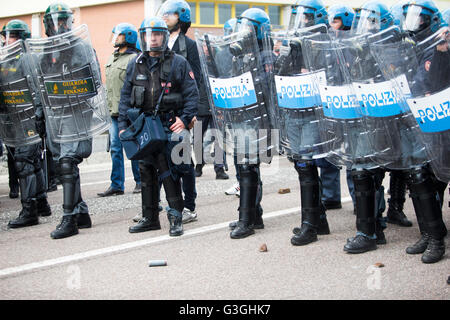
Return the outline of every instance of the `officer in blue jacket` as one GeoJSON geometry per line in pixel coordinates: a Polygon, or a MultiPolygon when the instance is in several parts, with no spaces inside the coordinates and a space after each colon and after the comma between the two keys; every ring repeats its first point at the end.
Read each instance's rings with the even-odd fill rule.
{"type": "Polygon", "coordinates": [[[169,37],[169,32],[166,24],[161,18],[153,17],[144,19],[139,30],[142,52],[135,60],[131,60],[127,67],[127,75],[121,93],[118,123],[120,136],[131,122],[129,116],[136,112],[153,113],[159,98],[164,90],[158,114],[168,135],[168,142],[164,150],[154,150],[146,159],[139,162],[142,187],[142,218],[137,225],[130,227],[129,232],[134,233],[160,229],[158,204],[159,198],[159,186],[158,179],[163,183],[169,207],[167,209],[171,236],[179,236],[183,234],[182,219],[182,213],[184,206],[181,190],[180,178],[172,168],[171,154],[174,144],[173,133],[177,134],[186,129],[191,122],[197,111],[198,91],[193,71],[186,59],[167,48],[169,37]]]}

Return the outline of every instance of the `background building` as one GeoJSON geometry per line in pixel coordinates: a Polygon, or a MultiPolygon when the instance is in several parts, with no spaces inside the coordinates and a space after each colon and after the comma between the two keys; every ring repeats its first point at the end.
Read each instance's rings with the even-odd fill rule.
{"type": "MultiPolygon", "coordinates": [[[[104,66],[109,56],[114,49],[110,41],[111,30],[117,23],[128,22],[133,24],[138,28],[145,17],[155,15],[163,0],[63,0],[63,2],[70,6],[74,12],[75,19],[74,23],[75,27],[81,24],[87,24],[89,28],[93,45],[96,50],[102,69],[102,73],[104,78],[104,66]]],[[[191,7],[192,26],[188,34],[193,39],[196,28],[202,33],[209,30],[222,28],[225,21],[233,17],[239,16],[243,11],[251,7],[257,7],[263,9],[269,14],[273,25],[287,25],[290,13],[290,6],[296,2],[295,0],[273,0],[269,1],[247,0],[193,0],[188,2],[191,7]]],[[[19,0],[15,2],[8,0],[0,0],[0,28],[11,19],[21,19],[29,25],[32,31],[32,38],[45,37],[45,30],[42,22],[45,11],[48,5],[59,0],[40,1],[30,0],[19,0]]],[[[335,3],[343,2],[354,7],[361,6],[366,0],[351,0],[339,1],[324,0],[325,5],[329,6],[335,3]]],[[[450,7],[450,0],[434,1],[440,10],[444,10],[450,7]]],[[[386,5],[390,6],[398,1],[382,0],[386,5]]]]}

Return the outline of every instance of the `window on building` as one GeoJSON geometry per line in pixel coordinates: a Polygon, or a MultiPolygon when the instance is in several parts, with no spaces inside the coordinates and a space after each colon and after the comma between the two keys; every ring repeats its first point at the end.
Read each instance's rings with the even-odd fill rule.
{"type": "Polygon", "coordinates": [[[281,7],[279,6],[275,6],[269,5],[268,8],[268,14],[272,25],[281,25],[281,18],[280,20],[281,12],[281,7]]]}
{"type": "Polygon", "coordinates": [[[189,5],[191,9],[191,23],[193,24],[197,23],[196,15],[197,3],[195,2],[187,2],[189,5]]]}
{"type": "Polygon", "coordinates": [[[239,17],[244,11],[250,8],[259,8],[265,11],[270,17],[272,24],[277,25],[282,25],[281,17],[282,5],[255,4],[227,0],[219,1],[192,0],[187,2],[191,8],[191,20],[193,26],[214,26],[218,27],[222,26],[225,22],[231,18],[239,17]]]}
{"type": "Polygon", "coordinates": [[[230,4],[218,4],[218,8],[219,24],[224,24],[227,20],[231,19],[231,13],[232,15],[231,9],[232,11],[232,5],[230,4]]]}
{"type": "Polygon", "coordinates": [[[200,7],[200,24],[209,25],[214,25],[215,23],[215,12],[214,3],[212,2],[201,2],[199,3],[200,7]]]}
{"type": "Polygon", "coordinates": [[[245,4],[235,4],[235,16],[238,17],[246,10],[249,8],[249,5],[245,4]]]}

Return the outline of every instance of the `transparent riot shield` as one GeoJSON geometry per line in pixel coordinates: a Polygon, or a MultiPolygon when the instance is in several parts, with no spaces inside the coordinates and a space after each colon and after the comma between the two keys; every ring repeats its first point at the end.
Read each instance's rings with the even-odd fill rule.
{"type": "Polygon", "coordinates": [[[353,89],[345,62],[344,55],[348,54],[347,47],[340,43],[334,41],[332,37],[328,34],[318,34],[304,39],[303,44],[303,52],[306,57],[306,65],[308,69],[315,74],[325,76],[317,76],[313,84],[320,93],[323,108],[319,110],[319,123],[323,137],[323,141],[332,141],[331,150],[327,158],[331,162],[336,165],[344,165],[350,168],[355,165],[363,165],[368,161],[365,157],[367,153],[363,147],[368,145],[367,137],[362,122],[361,115],[357,111],[359,104],[353,89]]]}
{"type": "Polygon", "coordinates": [[[450,60],[448,30],[441,30],[419,43],[415,43],[412,39],[406,38],[400,42],[392,44],[371,44],[371,49],[386,78],[393,79],[398,91],[402,91],[405,84],[409,87],[411,94],[404,96],[401,101],[405,110],[401,124],[397,129],[400,133],[398,146],[402,151],[402,157],[397,165],[407,169],[423,165],[430,161],[437,177],[444,182],[450,181],[450,79],[448,75],[450,71],[450,60]],[[406,82],[400,80],[406,78],[406,82]]]}
{"type": "Polygon", "coordinates": [[[10,45],[4,47],[0,47],[0,137],[6,145],[13,147],[34,144],[40,142],[40,138],[35,129],[35,113],[36,95],[39,92],[35,92],[28,62],[29,58],[26,53],[23,41],[19,40],[10,45]]]}
{"type": "Polygon", "coordinates": [[[45,39],[26,39],[27,51],[32,54],[34,71],[38,79],[45,111],[46,121],[52,141],[59,143],[81,141],[103,132],[109,128],[111,122],[107,106],[105,90],[102,84],[98,61],[90,40],[88,29],[86,25],[82,25],[72,31],[45,39]]]}
{"type": "Polygon", "coordinates": [[[294,159],[310,159],[326,157],[334,143],[335,137],[320,134],[319,119],[323,108],[319,92],[312,82],[317,78],[325,81],[325,72],[321,70],[316,72],[310,72],[306,67],[305,61],[302,50],[302,43],[304,38],[316,34],[327,33],[327,28],[324,24],[289,32],[285,30],[271,33],[270,39],[273,44],[274,50],[271,77],[271,89],[275,107],[275,113],[280,134],[280,147],[285,154],[294,159]]]}
{"type": "MultiPolygon", "coordinates": [[[[397,27],[387,31],[383,31],[375,34],[355,35],[337,39],[344,47],[346,52],[343,56],[345,60],[344,64],[348,69],[353,88],[359,102],[359,107],[356,111],[362,116],[362,125],[359,139],[368,145],[360,146],[361,155],[366,159],[366,164],[370,166],[379,165],[385,167],[399,158],[400,151],[395,144],[398,140],[397,131],[388,132],[396,127],[396,123],[403,113],[400,102],[401,96],[409,94],[408,85],[404,86],[404,91],[399,93],[395,90],[391,80],[385,79],[378,64],[372,55],[369,45],[369,41],[380,43],[392,43],[400,40],[400,31],[397,27]]],[[[404,82],[405,78],[397,80],[404,82]]]]}
{"type": "Polygon", "coordinates": [[[274,119],[272,101],[269,88],[269,64],[271,60],[270,56],[271,52],[265,52],[259,48],[254,32],[246,30],[226,36],[215,36],[211,34],[196,35],[197,44],[199,49],[202,68],[208,90],[207,91],[213,117],[216,127],[217,140],[223,149],[230,154],[237,155],[239,161],[270,161],[270,156],[266,157],[269,151],[276,147],[277,136],[272,131],[274,119]]]}

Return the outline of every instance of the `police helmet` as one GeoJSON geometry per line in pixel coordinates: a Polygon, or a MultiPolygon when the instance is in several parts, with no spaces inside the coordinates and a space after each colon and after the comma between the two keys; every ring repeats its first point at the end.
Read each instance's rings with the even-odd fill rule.
{"type": "Polygon", "coordinates": [[[112,44],[116,47],[122,47],[126,46],[130,47],[134,47],[136,46],[137,38],[137,30],[135,26],[129,23],[120,23],[114,27],[112,31],[112,44]],[[119,43],[115,43],[119,35],[124,35],[125,37],[124,42],[119,43]]]}
{"type": "Polygon", "coordinates": [[[235,27],[237,22],[237,19],[235,18],[233,18],[226,21],[223,27],[224,33],[224,35],[228,35],[232,33],[233,33],[235,27]]]}
{"type": "Polygon", "coordinates": [[[169,30],[178,30],[178,26],[184,34],[189,28],[191,24],[191,10],[189,5],[186,1],[182,0],[168,0],[162,4],[158,11],[157,16],[163,18],[163,19],[168,16],[176,14],[178,17],[178,23],[169,30]]]}
{"type": "Polygon", "coordinates": [[[147,51],[156,52],[164,52],[167,48],[169,37],[169,33],[167,25],[163,19],[159,17],[153,17],[149,18],[146,18],[142,23],[139,30],[141,46],[142,51],[149,52],[147,51]]]}
{"type": "Polygon", "coordinates": [[[253,27],[255,31],[258,40],[262,40],[265,35],[270,31],[270,19],[266,12],[259,8],[251,8],[246,10],[237,18],[236,25],[236,30],[239,31],[243,30],[244,28],[253,27]]]}
{"type": "Polygon", "coordinates": [[[31,33],[29,28],[27,24],[23,21],[18,19],[15,19],[10,21],[4,26],[3,27],[1,32],[2,40],[5,44],[8,44],[10,38],[23,40],[27,39],[31,37],[31,33]]]}
{"type": "Polygon", "coordinates": [[[333,5],[328,8],[328,14],[329,24],[331,25],[335,19],[338,19],[342,21],[342,25],[340,29],[343,30],[349,30],[352,26],[353,20],[355,16],[355,12],[350,6],[339,4],[335,4],[337,5],[333,5]]]}
{"type": "Polygon", "coordinates": [[[289,25],[289,29],[295,29],[307,27],[319,24],[327,24],[328,22],[327,11],[324,4],[321,0],[297,0],[296,4],[292,6],[291,15],[289,25]]]}
{"type": "Polygon", "coordinates": [[[401,0],[390,7],[390,12],[393,17],[394,21],[394,25],[401,27],[403,19],[403,6],[409,1],[407,0],[401,0]]]}
{"type": "Polygon", "coordinates": [[[46,35],[50,37],[67,32],[72,31],[73,17],[73,13],[69,6],[63,3],[54,3],[49,6],[46,11],[43,20],[46,35]]]}
{"type": "Polygon", "coordinates": [[[394,21],[393,17],[386,5],[377,0],[366,2],[360,9],[360,14],[359,18],[356,23],[353,24],[352,30],[357,34],[361,34],[369,32],[374,33],[384,30],[393,25],[394,21]]]}
{"type": "Polygon", "coordinates": [[[417,0],[413,1],[410,1],[403,6],[403,13],[404,17],[403,24],[402,28],[407,31],[414,33],[425,32],[434,33],[440,28],[443,21],[442,16],[434,2],[430,0],[417,0]]]}

